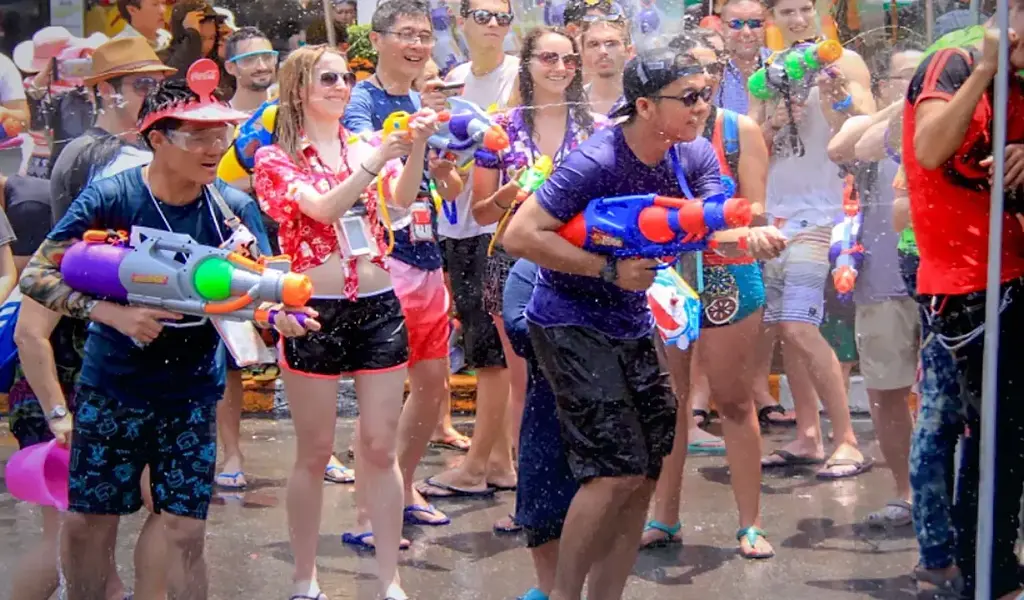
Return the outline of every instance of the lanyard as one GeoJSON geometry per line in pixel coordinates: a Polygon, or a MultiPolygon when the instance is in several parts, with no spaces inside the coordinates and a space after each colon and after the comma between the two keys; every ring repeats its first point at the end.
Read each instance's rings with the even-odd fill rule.
{"type": "Polygon", "coordinates": [[[669,151],[670,160],[680,188],[685,197],[690,200],[694,200],[694,196],[688,184],[678,153],[677,146],[673,146],[669,151]]]}
{"type": "MultiPolygon", "coordinates": [[[[217,232],[222,244],[226,241],[220,227],[220,225],[213,210],[212,202],[208,198],[205,186],[203,189],[203,200],[208,208],[214,227],[217,232]]],[[[146,188],[153,205],[162,219],[167,229],[171,233],[175,233],[166,216],[152,192],[147,182],[146,188]]]]}

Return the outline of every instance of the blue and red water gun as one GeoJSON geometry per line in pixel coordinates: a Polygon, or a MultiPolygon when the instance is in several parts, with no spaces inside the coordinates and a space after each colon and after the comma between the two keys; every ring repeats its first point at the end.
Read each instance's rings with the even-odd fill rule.
{"type": "Polygon", "coordinates": [[[428,139],[428,144],[437,151],[441,157],[456,163],[459,168],[463,169],[473,162],[475,154],[479,149],[495,153],[508,149],[510,144],[508,136],[502,127],[493,121],[490,115],[477,105],[460,97],[453,97],[448,99],[449,110],[439,114],[439,131],[428,139]]]}
{"type": "Polygon", "coordinates": [[[558,234],[574,245],[590,252],[622,258],[674,258],[680,253],[707,249],[716,243],[708,237],[715,232],[727,229],[750,226],[752,218],[751,204],[744,198],[727,198],[721,193],[702,199],[693,200],[648,194],[595,199],[579,214],[560,228],[558,234]]]}
{"type": "Polygon", "coordinates": [[[274,99],[263,104],[239,127],[234,142],[222,158],[218,166],[217,174],[219,178],[229,183],[248,178],[254,167],[254,156],[258,148],[272,144],[278,108],[278,100],[274,99]]]}
{"type": "Polygon", "coordinates": [[[864,249],[859,240],[862,223],[862,214],[857,194],[852,191],[844,197],[843,206],[843,216],[840,222],[834,226],[831,235],[829,257],[833,268],[831,272],[838,299],[843,302],[849,302],[852,298],[859,271],[864,261],[864,249]]]}

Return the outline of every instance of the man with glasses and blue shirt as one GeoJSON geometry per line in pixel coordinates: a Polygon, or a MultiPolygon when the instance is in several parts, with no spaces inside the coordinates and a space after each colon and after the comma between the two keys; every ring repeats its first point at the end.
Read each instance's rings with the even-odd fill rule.
{"type": "Polygon", "coordinates": [[[717,106],[731,110],[739,114],[747,114],[749,109],[749,99],[747,89],[747,81],[752,73],[762,66],[771,53],[765,46],[765,30],[766,22],[764,5],[758,0],[730,0],[722,7],[721,14],[726,50],[729,57],[722,74],[722,82],[713,101],[717,106]]]}

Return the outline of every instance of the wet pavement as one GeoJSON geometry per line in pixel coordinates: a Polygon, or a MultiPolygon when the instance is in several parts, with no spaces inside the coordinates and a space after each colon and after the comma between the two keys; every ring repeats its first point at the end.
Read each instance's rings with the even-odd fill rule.
{"type": "MultiPolygon", "coordinates": [[[[692,457],[687,464],[682,514],[684,546],[641,553],[624,597],[633,600],[696,598],[785,599],[912,598],[913,584],[908,574],[917,560],[913,529],[869,530],[858,523],[889,500],[893,487],[890,474],[873,442],[866,449],[879,460],[873,471],[851,481],[817,482],[810,468],[766,473],[763,486],[764,527],[779,554],[767,562],[744,561],[735,553],[736,514],[724,458],[692,457]]],[[[286,599],[291,568],[282,492],[294,453],[294,430],[289,420],[246,419],[243,426],[250,490],[243,494],[221,494],[211,509],[206,547],[213,599],[286,599]]],[[[403,554],[401,572],[406,590],[417,600],[511,600],[533,584],[532,562],[521,537],[494,535],[490,525],[513,509],[514,493],[503,493],[490,500],[436,501],[454,522],[445,528],[406,527],[406,536],[413,540],[413,547],[403,554]]],[[[321,586],[332,600],[374,599],[372,556],[360,554],[341,544],[340,535],[354,526],[353,486],[326,484],[319,566],[321,586]]],[[[0,480],[0,596],[7,598],[14,561],[33,544],[38,528],[35,509],[14,500],[0,480]]],[[[123,578],[130,582],[132,546],[142,520],[137,515],[126,519],[121,527],[118,559],[123,578]]],[[[460,452],[430,450],[420,470],[423,477],[461,459],[460,452]]],[[[337,448],[343,453],[352,430],[352,419],[339,419],[337,448]]],[[[0,461],[5,461],[16,447],[5,427],[0,429],[0,461]]],[[[792,434],[779,429],[766,436],[765,447],[771,449],[792,434]]],[[[870,422],[859,419],[856,425],[864,440],[870,440],[870,422]]]]}

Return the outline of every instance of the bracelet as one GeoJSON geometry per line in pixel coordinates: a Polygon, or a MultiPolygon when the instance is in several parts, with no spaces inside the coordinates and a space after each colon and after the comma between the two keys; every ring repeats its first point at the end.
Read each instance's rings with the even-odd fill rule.
{"type": "Polygon", "coordinates": [[[850,109],[853,103],[852,95],[848,94],[843,100],[833,103],[832,106],[833,110],[837,112],[844,112],[850,109]]]}
{"type": "Polygon", "coordinates": [[[496,194],[493,200],[494,204],[503,210],[507,211],[511,208],[511,204],[507,206],[503,206],[498,202],[496,194]]]}
{"type": "Polygon", "coordinates": [[[366,167],[364,163],[361,163],[360,166],[361,169],[372,177],[376,177],[379,175],[379,171],[375,172],[366,167]]]}

